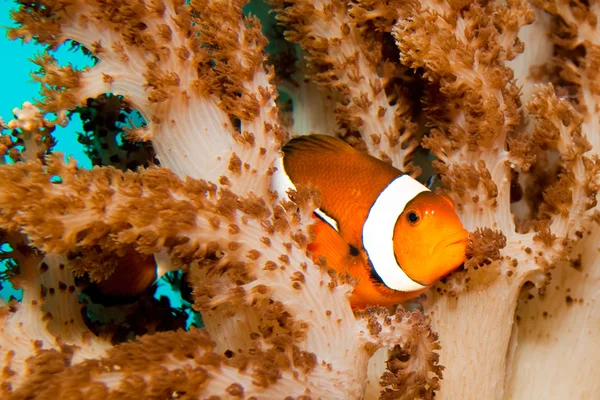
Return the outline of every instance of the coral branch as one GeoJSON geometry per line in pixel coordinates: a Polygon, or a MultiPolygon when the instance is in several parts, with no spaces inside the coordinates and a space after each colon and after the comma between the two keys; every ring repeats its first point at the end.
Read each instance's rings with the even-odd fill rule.
{"type": "Polygon", "coordinates": [[[390,353],[387,363],[389,371],[385,372],[381,377],[380,384],[383,389],[381,393],[381,399],[412,399],[417,398],[434,399],[434,391],[439,389],[439,381],[442,376],[443,367],[438,365],[439,357],[435,352],[439,347],[436,334],[431,331],[428,323],[420,312],[407,313],[399,306],[395,315],[390,316],[386,309],[369,309],[361,315],[363,324],[361,340],[377,348],[382,345],[386,348],[394,348],[390,353]]]}
{"type": "MultiPolygon", "coordinates": [[[[20,229],[27,234],[33,244],[46,251],[61,253],[98,245],[107,250],[117,252],[129,245],[135,245],[138,251],[148,254],[167,249],[178,263],[200,260],[189,268],[195,284],[196,301],[200,309],[208,309],[226,303],[230,317],[236,315],[236,308],[251,306],[261,318],[250,328],[251,348],[258,346],[265,351],[255,362],[265,363],[273,351],[283,346],[285,355],[289,351],[315,358],[314,365],[302,373],[309,374],[311,392],[332,393],[344,397],[364,391],[364,379],[369,353],[380,346],[394,344],[393,337],[383,336],[371,340],[368,346],[357,339],[364,325],[353,316],[348,303],[349,286],[339,284],[336,276],[330,276],[326,269],[313,266],[305,254],[308,235],[301,221],[309,219],[313,207],[308,192],[295,195],[296,204],[269,205],[254,195],[241,199],[226,189],[217,191],[214,185],[189,178],[183,183],[167,170],[154,167],[139,173],[117,171],[111,168],[96,168],[91,171],[80,170],[71,164],[64,164],[58,156],[52,156],[47,165],[24,163],[2,167],[6,186],[0,188],[0,207],[3,211],[1,225],[7,229],[20,229]],[[273,327],[282,326],[280,320],[286,314],[289,326],[277,335],[271,335],[273,327]],[[60,183],[49,182],[52,176],[60,178],[60,183]],[[345,357],[351,357],[356,363],[348,364],[345,357]],[[349,379],[357,384],[348,385],[349,379]]],[[[240,353],[235,346],[231,363],[243,363],[252,350],[248,348],[240,353]]],[[[430,341],[414,344],[410,351],[416,357],[430,353],[421,346],[431,346],[430,341]]],[[[416,317],[405,322],[408,333],[411,325],[425,325],[416,317]]],[[[215,321],[208,312],[205,317],[209,326],[215,321]]],[[[239,343],[239,331],[232,335],[233,343],[239,343]]]]}
{"type": "Polygon", "coordinates": [[[534,110],[549,116],[542,125],[549,131],[542,133],[554,138],[551,148],[561,151],[561,173],[552,188],[554,193],[545,193],[543,209],[560,213],[551,226],[553,232],[567,231],[570,237],[578,239],[559,267],[551,272],[552,282],[544,296],[524,296],[519,304],[517,332],[514,341],[515,350],[507,390],[511,397],[517,399],[529,398],[533,392],[538,396],[562,396],[566,394],[565,380],[576,382],[568,391],[568,396],[585,397],[600,390],[597,381],[580,376],[568,363],[577,359],[577,369],[584,368],[592,373],[598,364],[593,351],[596,341],[593,327],[599,324],[595,305],[599,300],[597,287],[600,273],[597,256],[598,226],[597,222],[598,156],[600,149],[598,106],[600,102],[598,87],[597,68],[600,57],[600,45],[594,20],[600,11],[594,2],[589,5],[579,2],[537,1],[533,3],[554,15],[556,63],[562,79],[556,92],[569,93],[564,99],[572,104],[561,103],[547,90],[533,105],[534,110]],[[579,46],[585,57],[570,57],[568,52],[579,46]]]}
{"type": "Polygon", "coordinates": [[[8,235],[7,240],[14,249],[10,255],[19,267],[19,275],[13,279],[13,283],[24,292],[21,304],[14,302],[1,306],[2,322],[0,326],[0,349],[3,361],[2,367],[5,372],[2,379],[2,392],[6,395],[13,389],[21,386],[29,374],[36,374],[31,369],[29,358],[33,355],[39,356],[54,351],[61,351],[67,353],[72,362],[79,362],[85,359],[101,356],[110,346],[106,338],[98,338],[86,327],[81,311],[82,306],[78,300],[73,276],[68,267],[67,258],[58,256],[43,256],[27,246],[18,235],[8,235]]]}
{"type": "MultiPolygon", "coordinates": [[[[382,49],[382,37],[374,32],[367,26],[361,26],[349,15],[346,3],[339,1],[312,3],[303,0],[285,4],[274,1],[278,9],[278,18],[288,29],[285,34],[287,39],[300,45],[306,53],[308,76],[335,96],[340,98],[336,111],[337,121],[345,135],[350,135],[355,132],[359,132],[369,153],[392,164],[404,172],[410,172],[414,166],[410,165],[411,156],[418,143],[412,138],[417,128],[411,118],[411,108],[404,93],[394,91],[391,87],[398,71],[392,62],[383,58],[382,49]]],[[[318,132],[324,134],[332,134],[332,132],[318,132]]],[[[354,138],[347,138],[352,142],[354,138]]]]}
{"type": "MultiPolygon", "coordinates": [[[[29,102],[25,102],[22,106],[22,109],[16,108],[13,111],[16,118],[10,121],[6,127],[12,130],[11,135],[15,138],[13,139],[6,135],[1,136],[3,141],[1,155],[8,155],[13,162],[38,159],[42,162],[55,143],[52,133],[57,125],[66,122],[61,120],[54,122],[49,121],[40,111],[29,102]],[[19,151],[18,146],[23,146],[23,150],[19,151]]],[[[0,122],[0,128],[4,127],[0,122]]]]}
{"type": "Polygon", "coordinates": [[[269,73],[263,69],[265,40],[260,33],[260,23],[254,18],[242,19],[240,2],[211,2],[195,1],[189,4],[151,2],[148,6],[125,6],[120,2],[93,2],[64,4],[48,0],[43,8],[25,8],[12,17],[23,25],[11,31],[11,37],[31,38],[40,28],[52,32],[52,36],[37,36],[37,41],[54,46],[67,39],[76,40],[100,60],[96,66],[85,72],[74,71],[71,67],[59,67],[48,54],[38,59],[41,69],[37,77],[45,89],[42,108],[52,112],[70,109],[104,93],[122,94],[128,103],[141,112],[148,125],[130,133],[130,137],[140,140],[152,139],[159,161],[181,177],[201,177],[216,182],[233,168],[235,180],[230,178],[229,184],[245,192],[250,182],[269,168],[269,159],[264,158],[267,151],[272,155],[284,137],[277,124],[277,111],[274,105],[275,92],[269,81],[269,73]],[[242,122],[238,130],[234,125],[236,119],[242,122]],[[202,10],[204,18],[192,10],[202,10]]]}
{"type": "Polygon", "coordinates": [[[436,127],[423,142],[439,160],[436,165],[460,212],[464,225],[474,230],[478,227],[489,227],[473,233],[470,259],[465,264],[466,272],[459,272],[437,287],[426,303],[434,326],[441,334],[441,362],[448,368],[441,395],[469,397],[471,392],[486,398],[502,398],[505,385],[506,356],[512,331],[512,320],[521,286],[529,279],[543,287],[547,280],[547,272],[566,254],[582,214],[590,215],[590,201],[580,201],[580,193],[589,193],[589,180],[598,173],[593,162],[584,162],[580,156],[589,149],[579,133],[580,123],[571,110],[554,98],[551,86],[535,97],[529,108],[536,126],[530,138],[519,130],[521,114],[519,92],[508,64],[523,49],[518,40],[519,28],[532,22],[534,15],[525,2],[513,1],[506,4],[492,3],[457,6],[443,2],[436,5],[408,3],[397,12],[398,18],[392,30],[401,53],[401,61],[412,68],[423,68],[425,78],[439,87],[439,94],[432,96],[431,118],[436,127]],[[546,219],[538,228],[538,232],[518,233],[511,212],[511,176],[516,168],[529,169],[536,160],[533,148],[555,149],[562,157],[560,163],[565,170],[565,179],[545,191],[546,219]],[[579,166],[572,176],[573,161],[579,166]],[[440,104],[440,96],[448,103],[440,104]],[[572,202],[571,195],[579,200],[572,202]],[[474,322],[472,315],[479,315],[474,322]]]}

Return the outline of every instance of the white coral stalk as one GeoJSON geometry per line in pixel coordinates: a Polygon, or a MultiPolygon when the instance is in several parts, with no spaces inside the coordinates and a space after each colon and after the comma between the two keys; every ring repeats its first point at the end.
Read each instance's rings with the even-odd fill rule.
{"type": "MultiPolygon", "coordinates": [[[[572,235],[580,239],[571,249],[568,256],[557,269],[551,271],[552,280],[544,296],[524,296],[519,305],[517,330],[514,340],[514,357],[511,364],[512,369],[506,394],[515,399],[529,399],[534,392],[536,396],[585,398],[600,392],[600,386],[596,379],[591,378],[598,365],[598,357],[594,349],[597,344],[597,327],[600,322],[596,308],[599,300],[600,268],[597,248],[598,234],[596,194],[598,186],[598,175],[586,173],[589,168],[598,169],[598,157],[600,150],[600,121],[597,110],[600,103],[599,93],[597,89],[596,66],[600,56],[600,43],[595,25],[588,22],[600,12],[597,4],[593,3],[588,6],[551,1],[537,1],[536,4],[555,16],[555,24],[558,28],[555,44],[557,48],[574,48],[583,44],[586,52],[585,58],[578,60],[559,60],[560,73],[571,86],[571,92],[565,101],[575,101],[576,137],[579,145],[591,150],[582,155],[574,153],[571,162],[570,179],[585,183],[580,190],[572,190],[572,204],[568,211],[570,215],[575,204],[588,204],[589,211],[580,214],[581,218],[572,235]],[[579,373],[583,370],[588,371],[590,375],[579,373]],[[584,218],[592,212],[592,219],[584,218]],[[565,386],[566,381],[574,383],[565,386]]],[[[570,126],[564,118],[556,122],[562,139],[570,126]]],[[[564,221],[559,225],[568,229],[568,222],[564,221]]]]}
{"type": "Polygon", "coordinates": [[[7,372],[2,378],[2,391],[7,395],[10,390],[20,387],[28,374],[34,373],[28,363],[32,356],[50,350],[68,351],[72,345],[75,349],[72,361],[76,363],[89,358],[101,357],[110,346],[109,340],[97,338],[85,324],[81,311],[82,306],[78,299],[72,272],[67,267],[68,263],[65,256],[45,256],[32,254],[32,250],[16,236],[9,241],[17,248],[9,255],[19,264],[19,275],[14,281],[17,287],[23,290],[22,303],[1,304],[2,322],[0,326],[0,351],[3,356],[2,367],[7,372]]]}

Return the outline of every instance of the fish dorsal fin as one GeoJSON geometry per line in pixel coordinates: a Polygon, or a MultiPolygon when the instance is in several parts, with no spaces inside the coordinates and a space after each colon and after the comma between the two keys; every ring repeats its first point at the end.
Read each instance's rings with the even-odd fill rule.
{"type": "Polygon", "coordinates": [[[312,134],[310,135],[305,135],[294,138],[287,143],[282,149],[286,155],[294,153],[305,152],[310,153],[326,151],[336,152],[351,152],[355,150],[352,147],[341,139],[332,136],[316,134],[312,134]]]}

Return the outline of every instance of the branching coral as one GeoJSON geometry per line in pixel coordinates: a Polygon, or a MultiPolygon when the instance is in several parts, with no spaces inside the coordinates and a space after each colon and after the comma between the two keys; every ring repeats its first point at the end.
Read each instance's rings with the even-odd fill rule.
{"type": "MultiPolygon", "coordinates": [[[[582,177],[582,171],[591,168],[598,168],[597,159],[600,148],[598,122],[598,86],[597,69],[600,53],[600,43],[597,38],[595,18],[599,15],[598,5],[592,1],[589,6],[581,2],[534,1],[536,5],[554,15],[555,33],[553,38],[558,56],[556,64],[562,79],[560,83],[573,93],[569,97],[577,111],[575,121],[575,133],[579,135],[580,145],[589,150],[584,158],[574,161],[569,171],[576,180],[588,179],[585,192],[572,192],[572,202],[587,198],[594,216],[591,221],[584,221],[574,235],[580,239],[573,247],[560,267],[552,271],[552,280],[544,296],[538,300],[524,297],[519,306],[518,314],[519,320],[512,374],[508,387],[514,398],[530,398],[532,393],[542,396],[569,397],[583,398],[596,395],[600,391],[600,387],[597,381],[583,377],[577,370],[584,370],[593,375],[598,365],[594,349],[597,338],[596,328],[599,322],[597,309],[599,276],[598,257],[598,236],[596,195],[598,182],[594,176],[582,177]],[[571,57],[570,51],[578,51],[581,57],[571,57]],[[567,380],[575,383],[567,386],[563,384],[567,380]]],[[[537,105],[536,107],[556,107],[566,118],[572,118],[565,106],[551,103],[537,105]]]]}
{"type": "Polygon", "coordinates": [[[0,129],[10,128],[11,133],[2,136],[2,142],[0,145],[0,154],[3,158],[0,163],[8,161],[7,157],[14,162],[27,160],[31,160],[36,158],[43,160],[49,150],[54,144],[54,139],[51,133],[55,130],[56,123],[50,121],[43,117],[39,110],[30,103],[26,101],[21,109],[16,108],[12,111],[17,118],[12,120],[4,127],[0,120],[0,129]]]}
{"type": "MultiPolygon", "coordinates": [[[[426,79],[440,89],[429,97],[430,118],[435,127],[424,143],[438,159],[436,165],[461,212],[462,220],[473,230],[478,227],[488,227],[474,233],[472,259],[465,264],[467,271],[450,277],[448,282],[439,285],[435,294],[429,297],[426,308],[433,316],[434,326],[440,334],[442,363],[447,369],[443,395],[468,397],[470,392],[487,399],[503,397],[513,316],[521,286],[530,279],[543,289],[549,270],[565,257],[578,232],[593,218],[598,170],[596,158],[591,156],[589,143],[581,131],[581,119],[573,108],[557,99],[551,86],[539,92],[527,106],[529,113],[521,109],[518,87],[508,63],[524,50],[517,34],[520,27],[533,21],[533,13],[525,2],[511,1],[506,4],[491,2],[480,5],[454,2],[398,3],[386,8],[377,3],[360,3],[355,13],[364,19],[379,21],[383,18],[396,19],[391,30],[397,41],[403,63],[414,68],[422,68],[426,79]],[[540,168],[544,159],[535,156],[542,151],[553,151],[559,154],[560,175],[556,183],[546,188],[542,204],[537,204],[540,214],[527,216],[537,232],[516,226],[510,209],[512,177],[515,171],[525,175],[532,169],[540,168]]],[[[381,29],[391,29],[385,23],[381,29]]],[[[525,59],[536,62],[525,54],[525,59]]]]}
{"type": "MultiPolygon", "coordinates": [[[[501,397],[504,386],[508,343],[511,333],[512,317],[521,285],[529,279],[541,285],[545,273],[565,256],[577,232],[593,214],[593,206],[596,190],[597,168],[595,158],[590,158],[590,145],[581,133],[580,119],[572,108],[556,99],[551,87],[544,89],[528,104],[529,116],[533,121],[533,132],[519,130],[518,93],[506,61],[515,56],[515,35],[503,25],[516,28],[532,21],[526,3],[508,2],[512,9],[509,13],[501,5],[489,4],[485,7],[474,5],[460,11],[448,9],[438,13],[421,9],[418,18],[400,19],[394,29],[400,49],[405,53],[405,62],[425,68],[427,78],[440,84],[440,90],[449,100],[443,124],[448,136],[438,135],[436,130],[425,144],[439,157],[444,183],[455,194],[457,202],[463,210],[463,221],[472,227],[485,226],[500,230],[506,237],[506,246],[491,265],[466,273],[472,287],[454,299],[447,296],[433,300],[434,324],[442,335],[442,363],[448,367],[447,377],[453,387],[463,384],[458,375],[469,376],[469,391],[479,387],[485,398],[501,397]],[[511,169],[526,171],[535,166],[534,148],[551,149],[559,153],[562,172],[556,184],[545,189],[543,203],[538,206],[545,211],[535,233],[517,234],[513,219],[509,213],[511,169]],[[437,43],[428,51],[410,51],[425,41],[437,43]],[[481,316],[476,327],[469,323],[467,313],[481,316]],[[470,338],[467,346],[461,346],[458,337],[470,338]],[[494,341],[483,333],[495,331],[494,341]],[[440,64],[441,52],[449,64],[440,64]],[[501,14],[504,25],[498,23],[501,14]]],[[[457,387],[450,393],[461,393],[457,387]]]]}
{"type": "MultiPolygon", "coordinates": [[[[2,325],[0,329],[1,349],[4,355],[2,391],[10,391],[21,383],[24,370],[30,370],[33,375],[48,373],[54,371],[51,366],[34,371],[30,360],[32,356],[44,358],[49,349],[59,349],[74,362],[99,356],[110,346],[106,337],[96,337],[84,322],[73,273],[68,267],[69,263],[66,256],[59,254],[43,254],[38,250],[30,247],[27,239],[18,233],[18,229],[2,231],[1,244],[10,246],[11,250],[3,255],[5,260],[11,260],[18,274],[13,270],[8,270],[13,286],[24,291],[20,305],[15,299],[2,304],[2,325]],[[77,352],[73,350],[73,345],[77,345],[77,352]]],[[[25,103],[22,110],[15,109],[14,112],[18,119],[10,121],[8,125],[12,130],[12,136],[18,139],[14,141],[10,157],[20,165],[24,164],[25,160],[35,160],[39,163],[43,162],[54,142],[51,134],[55,124],[49,121],[34,107],[29,103],[25,103]]]]}
{"type": "MultiPolygon", "coordinates": [[[[300,66],[307,78],[298,91],[311,94],[315,82],[324,92],[314,104],[297,104],[307,96],[297,96],[292,116],[322,114],[305,110],[334,102],[338,133],[349,142],[414,174],[411,157],[416,145],[416,102],[423,100],[428,135],[420,143],[432,153],[445,190],[453,199],[472,238],[464,268],[445,279],[421,298],[425,313],[373,308],[352,313],[347,300],[353,284],[345,275],[335,275],[322,260],[314,264],[306,250],[312,213],[319,194],[301,187],[282,202],[268,188],[278,150],[287,138],[277,111],[273,69],[265,66],[264,40],[257,18],[241,16],[242,1],[134,2],[50,0],[24,3],[13,17],[20,25],[9,33],[15,38],[33,39],[54,48],[69,38],[88,48],[99,64],[83,72],[60,66],[46,53],[37,59],[44,97],[39,109],[60,114],[108,91],[122,96],[149,124],[128,133],[135,141],[151,141],[161,166],[123,173],[109,166],[86,171],[57,155],[19,158],[14,139],[4,137],[2,151],[18,162],[0,167],[0,226],[16,244],[24,266],[13,280],[25,289],[24,302],[6,309],[2,334],[26,338],[1,348],[8,354],[3,390],[14,397],[75,395],[168,397],[355,398],[367,397],[398,398],[523,398],[560,393],[548,380],[567,348],[592,369],[597,359],[584,345],[593,340],[598,278],[596,269],[598,158],[596,5],[535,0],[536,9],[523,0],[495,1],[438,1],[274,2],[287,39],[299,44],[306,57],[300,66]],[[192,297],[205,322],[205,329],[152,334],[113,348],[75,319],[63,335],[53,322],[46,325],[39,309],[50,308],[60,322],[77,308],[66,274],[73,270],[101,280],[112,274],[114,258],[133,251],[146,255],[169,253],[170,267],[183,269],[193,290],[192,297]],[[410,99],[399,84],[407,67],[427,84],[423,99],[410,99]],[[75,254],[81,257],[63,270],[41,260],[75,254]],[[59,287],[63,306],[40,294],[40,286],[59,287]],[[397,47],[398,59],[386,57],[391,34],[397,47]],[[393,349],[381,359],[368,360],[379,349],[393,349]],[[523,286],[529,296],[520,302],[516,326],[515,311],[523,286]],[[42,339],[35,348],[22,345],[32,338],[42,339]],[[551,25],[559,28],[553,38],[545,34],[551,25]],[[531,360],[546,367],[531,372],[531,360]],[[99,248],[107,258],[90,256],[99,248]],[[568,343],[582,341],[574,350],[568,343]]],[[[573,377],[568,394],[583,397],[595,393],[596,383],[573,377]]],[[[39,139],[50,125],[26,127],[39,139]]]]}
{"type": "Polygon", "coordinates": [[[410,172],[414,166],[410,163],[412,154],[418,143],[413,137],[417,127],[411,119],[411,108],[406,96],[392,81],[401,73],[397,64],[383,58],[381,35],[365,26],[358,25],[348,13],[346,3],[342,1],[323,2],[295,1],[291,2],[274,2],[279,10],[278,18],[289,29],[285,33],[287,39],[300,45],[307,55],[307,76],[324,88],[339,101],[335,111],[337,121],[342,132],[351,143],[358,139],[351,134],[358,133],[369,153],[392,164],[404,172],[410,172]]]}
{"type": "MultiPolygon", "coordinates": [[[[37,60],[43,70],[36,76],[44,86],[41,110],[61,113],[105,92],[120,94],[143,115],[149,125],[128,135],[139,140],[151,139],[162,167],[124,173],[110,167],[81,170],[73,162],[65,163],[59,154],[47,157],[44,162],[22,162],[3,167],[0,194],[0,224],[5,231],[25,233],[29,244],[48,254],[88,254],[97,247],[110,254],[121,255],[133,248],[144,255],[167,250],[172,265],[184,267],[194,288],[195,306],[202,311],[206,329],[218,343],[212,344],[204,331],[157,334],[103,353],[94,361],[79,362],[78,338],[52,339],[60,334],[44,333],[44,348],[24,363],[28,354],[16,354],[10,383],[3,388],[15,397],[72,395],[188,397],[233,396],[351,398],[362,397],[369,356],[381,346],[400,345],[410,357],[407,369],[393,370],[405,396],[422,391],[430,397],[438,379],[436,338],[419,312],[389,315],[387,310],[373,309],[354,315],[347,300],[351,285],[322,265],[314,265],[306,253],[310,216],[319,196],[304,188],[292,195],[293,201],[279,202],[268,189],[273,162],[285,136],[279,126],[271,71],[263,66],[265,41],[256,18],[241,18],[241,2],[213,2],[126,4],[119,2],[47,2],[25,5],[13,17],[22,25],[11,33],[14,37],[33,38],[54,48],[68,38],[85,45],[100,62],[84,73],[60,66],[46,54],[37,60]],[[241,322],[244,329],[228,329],[241,322]]],[[[111,273],[110,265],[94,262],[85,270],[99,279],[111,273]]],[[[27,313],[43,326],[40,315],[27,313]]],[[[90,337],[90,342],[98,347],[100,338],[90,337]]]]}

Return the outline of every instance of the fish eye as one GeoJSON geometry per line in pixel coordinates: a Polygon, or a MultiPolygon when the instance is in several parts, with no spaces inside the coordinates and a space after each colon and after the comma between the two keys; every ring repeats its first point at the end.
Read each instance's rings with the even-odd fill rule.
{"type": "Polygon", "coordinates": [[[419,215],[414,211],[409,211],[406,216],[406,217],[408,221],[411,225],[415,225],[420,219],[419,215]]]}

